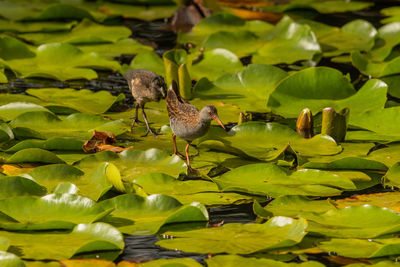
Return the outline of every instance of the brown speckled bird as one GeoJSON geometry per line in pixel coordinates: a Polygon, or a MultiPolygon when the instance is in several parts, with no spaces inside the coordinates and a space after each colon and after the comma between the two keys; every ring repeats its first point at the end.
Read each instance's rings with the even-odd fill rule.
{"type": "Polygon", "coordinates": [[[225,129],[223,124],[218,117],[217,110],[213,105],[207,105],[200,111],[180,96],[178,87],[175,81],[173,81],[171,86],[168,90],[166,100],[168,113],[170,121],[170,126],[173,132],[172,136],[174,148],[174,154],[184,157],[181,153],[178,152],[176,142],[176,135],[188,142],[185,149],[188,171],[195,171],[190,165],[189,148],[192,141],[206,134],[210,126],[212,120],[216,121],[225,129]]]}
{"type": "Polygon", "coordinates": [[[146,102],[153,101],[157,102],[166,97],[166,86],[163,77],[160,76],[151,71],[143,69],[134,69],[126,72],[124,76],[127,81],[132,94],[136,101],[135,109],[136,109],[131,128],[133,128],[134,124],[140,122],[138,119],[138,112],[139,106],[142,110],[142,114],[147,128],[146,137],[150,133],[154,136],[159,135],[153,131],[150,127],[144,110],[144,106],[146,102]]]}

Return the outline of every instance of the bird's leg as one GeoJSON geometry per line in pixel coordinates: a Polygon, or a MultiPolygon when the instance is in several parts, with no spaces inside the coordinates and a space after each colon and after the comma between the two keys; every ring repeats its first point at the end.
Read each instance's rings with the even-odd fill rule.
{"type": "Polygon", "coordinates": [[[191,167],[190,164],[190,158],[189,154],[190,142],[188,142],[185,149],[186,158],[188,170],[188,174],[198,174],[199,172],[198,170],[191,167]]]}
{"type": "Polygon", "coordinates": [[[173,133],[172,132],[172,136],[174,148],[174,154],[180,157],[180,158],[185,159],[185,156],[181,153],[178,151],[176,141],[176,135],[173,133]]]}
{"type": "Polygon", "coordinates": [[[153,131],[150,127],[148,122],[147,117],[144,110],[144,106],[141,107],[142,111],[143,119],[144,119],[147,129],[147,131],[145,135],[142,136],[144,137],[148,135],[148,133],[150,133],[155,137],[157,137],[157,135],[162,135],[161,133],[157,133],[153,131]]]}
{"type": "Polygon", "coordinates": [[[139,106],[136,102],[135,109],[135,116],[130,118],[131,119],[133,119],[131,126],[131,131],[136,123],[137,124],[139,125],[139,121],[140,122],[138,118],[138,110],[139,106]]]}

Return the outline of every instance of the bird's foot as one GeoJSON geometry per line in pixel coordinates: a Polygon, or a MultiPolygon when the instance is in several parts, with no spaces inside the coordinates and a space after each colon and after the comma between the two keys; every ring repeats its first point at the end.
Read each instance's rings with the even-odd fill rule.
{"type": "MultiPolygon", "coordinates": [[[[186,156],[179,152],[175,152],[174,154],[178,156],[183,160],[186,160],[186,156]]],[[[195,157],[199,155],[199,153],[198,153],[194,155],[189,155],[189,159],[193,159],[195,157]]]]}
{"type": "Polygon", "coordinates": [[[157,137],[159,135],[165,135],[164,133],[160,133],[154,132],[151,128],[147,128],[147,130],[145,134],[140,137],[145,137],[150,133],[154,136],[152,137],[157,137]]]}
{"type": "Polygon", "coordinates": [[[135,125],[136,123],[139,127],[140,125],[140,124],[144,123],[137,118],[139,117],[134,116],[136,117],[131,117],[129,118],[133,120],[131,126],[131,130],[135,125]]]}
{"type": "Polygon", "coordinates": [[[199,176],[200,174],[200,170],[196,169],[193,168],[189,165],[187,169],[187,175],[192,176],[199,176]]]}

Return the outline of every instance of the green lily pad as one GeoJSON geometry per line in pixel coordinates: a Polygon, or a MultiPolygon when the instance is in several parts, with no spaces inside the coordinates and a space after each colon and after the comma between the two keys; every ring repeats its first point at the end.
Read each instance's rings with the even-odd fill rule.
{"type": "Polygon", "coordinates": [[[384,8],[380,11],[382,15],[387,16],[389,16],[379,21],[384,24],[389,23],[396,22],[400,22],[400,8],[395,6],[392,7],[384,8]]]}
{"type": "Polygon", "coordinates": [[[35,57],[35,53],[28,48],[28,46],[19,40],[12,37],[6,36],[2,37],[0,37],[0,58],[2,58],[5,60],[15,59],[26,58],[30,58],[35,57]]]}
{"type": "Polygon", "coordinates": [[[145,198],[135,194],[126,194],[98,203],[105,209],[115,209],[111,214],[112,217],[107,217],[102,220],[118,227],[121,232],[129,234],[144,235],[155,234],[164,224],[173,223],[189,222],[204,221],[208,221],[208,214],[206,208],[202,205],[196,202],[187,205],[183,205],[173,198],[165,195],[151,195],[145,198]]]}
{"type": "Polygon", "coordinates": [[[54,137],[56,138],[51,138],[47,140],[38,140],[34,139],[24,140],[11,147],[6,150],[8,152],[16,152],[24,149],[31,148],[38,148],[46,150],[53,150],[78,151],[82,151],[82,146],[84,143],[83,141],[67,138],[60,138],[54,137]]]}
{"type": "Polygon", "coordinates": [[[398,232],[400,228],[400,213],[390,209],[367,205],[361,206],[351,206],[341,209],[333,209],[321,214],[306,212],[300,215],[305,218],[309,221],[308,231],[328,236],[343,238],[372,238],[387,234],[398,232]]]}
{"type": "Polygon", "coordinates": [[[367,55],[362,54],[356,51],[351,54],[351,58],[353,65],[362,73],[374,77],[380,77],[392,75],[400,73],[400,57],[397,57],[391,60],[382,62],[375,62],[367,55]]]}
{"type": "Polygon", "coordinates": [[[13,94],[3,93],[5,94],[1,94],[0,103],[0,105],[3,105],[8,104],[14,102],[23,102],[36,104],[40,104],[41,102],[40,100],[34,97],[26,95],[17,94],[13,94]]]}
{"type": "Polygon", "coordinates": [[[272,64],[285,63],[289,64],[303,60],[312,60],[316,54],[321,52],[320,46],[315,36],[308,25],[302,25],[295,22],[290,17],[284,16],[279,22],[271,31],[266,33],[262,38],[266,41],[261,48],[255,50],[256,54],[252,57],[253,63],[263,63],[272,64]]]}
{"type": "Polygon", "coordinates": [[[49,151],[38,148],[29,148],[18,151],[12,155],[12,156],[8,158],[7,163],[42,163],[47,164],[60,163],[64,163],[64,161],[59,158],[53,153],[49,151]]]}
{"type": "MultiPolygon", "coordinates": [[[[376,156],[373,151],[369,156],[368,153],[375,145],[372,143],[342,143],[341,146],[343,149],[340,153],[335,155],[321,156],[307,157],[306,161],[301,163],[301,166],[305,168],[333,169],[352,170],[377,170],[386,171],[388,167],[381,161],[385,158],[380,154],[376,156]]],[[[378,152],[378,150],[374,152],[378,152]]]]}
{"type": "Polygon", "coordinates": [[[25,267],[25,265],[21,259],[17,256],[15,254],[3,251],[0,251],[0,262],[1,266],[8,267],[25,267]]]}
{"type": "Polygon", "coordinates": [[[142,4],[138,5],[128,5],[120,4],[116,3],[106,2],[99,7],[102,12],[111,15],[120,15],[125,18],[133,19],[137,19],[146,21],[150,21],[160,19],[169,18],[175,13],[178,8],[179,7],[169,0],[167,5],[151,5],[147,6],[142,4]]]}
{"type": "Polygon", "coordinates": [[[187,33],[180,33],[178,36],[178,42],[181,43],[190,42],[195,44],[199,44],[205,40],[209,36],[214,33],[222,31],[226,32],[247,31],[257,34],[270,30],[273,26],[270,24],[263,21],[255,20],[245,20],[241,18],[229,13],[222,12],[220,13],[214,14],[201,20],[200,22],[193,27],[191,32],[187,33]]]}
{"type": "Polygon", "coordinates": [[[159,55],[153,51],[147,51],[145,52],[139,53],[134,57],[129,66],[130,67],[125,70],[134,69],[147,69],[152,71],[159,75],[164,76],[165,76],[165,70],[163,61],[159,55]]]}
{"type": "Polygon", "coordinates": [[[242,70],[243,66],[241,62],[237,56],[228,50],[220,48],[210,50],[206,50],[202,55],[202,60],[197,63],[192,65],[191,70],[190,68],[191,77],[197,80],[199,80],[204,77],[212,81],[227,73],[234,73],[242,70]]]}
{"type": "Polygon", "coordinates": [[[259,224],[251,223],[247,224],[231,223],[218,227],[201,229],[182,232],[170,232],[164,233],[175,237],[172,239],[159,241],[155,244],[170,249],[178,249],[186,252],[203,253],[214,253],[249,254],[262,250],[290,246],[300,242],[306,233],[305,231],[307,224],[305,220],[301,218],[297,220],[285,217],[274,217],[264,224],[259,224]]]}
{"type": "Polygon", "coordinates": [[[397,163],[392,166],[391,166],[387,172],[384,177],[384,181],[385,185],[400,187],[400,163],[397,163]]]}
{"type": "Polygon", "coordinates": [[[109,60],[95,53],[84,53],[78,48],[66,43],[52,43],[48,44],[45,44],[38,47],[36,57],[32,58],[13,59],[6,62],[14,72],[17,72],[19,77],[37,77],[63,80],[76,79],[93,79],[98,77],[96,72],[92,69],[105,69],[117,71],[121,68],[118,62],[109,60]]]}
{"type": "Polygon", "coordinates": [[[46,194],[46,189],[30,179],[23,177],[15,176],[17,177],[9,176],[0,176],[0,199],[5,199],[14,197],[19,196],[42,196],[46,194]]]}
{"type": "Polygon", "coordinates": [[[383,192],[385,193],[365,194],[361,194],[354,197],[347,198],[343,199],[339,199],[335,200],[335,205],[340,208],[351,206],[361,206],[366,204],[371,205],[377,206],[394,210],[400,213],[400,192],[383,192]]]}
{"type": "Polygon", "coordinates": [[[81,22],[69,32],[36,33],[29,33],[19,34],[18,36],[23,39],[36,45],[47,43],[62,42],[74,44],[108,43],[109,42],[115,43],[119,40],[129,37],[131,35],[131,31],[127,27],[121,26],[106,26],[99,24],[95,23],[90,20],[85,19],[81,22]]]}
{"type": "Polygon", "coordinates": [[[288,127],[277,123],[248,122],[234,127],[227,133],[223,133],[222,130],[216,129],[211,129],[207,135],[200,139],[199,144],[205,140],[218,140],[225,144],[225,152],[231,152],[233,148],[242,152],[241,153],[255,158],[267,160],[276,158],[276,151],[278,151],[290,144],[293,149],[301,155],[309,156],[316,155],[333,155],[338,153],[342,150],[331,137],[324,135],[317,135],[309,139],[304,139],[294,131],[288,127]],[[258,140],[258,142],[248,142],[248,140],[258,140]]]}
{"type": "Polygon", "coordinates": [[[170,259],[162,259],[154,260],[146,262],[140,264],[141,267],[157,267],[170,266],[189,267],[199,267],[203,266],[195,260],[191,258],[172,258],[170,259]]]}
{"type": "Polygon", "coordinates": [[[344,239],[334,238],[329,241],[323,241],[318,247],[326,251],[333,251],[341,256],[353,258],[371,258],[389,256],[394,255],[398,255],[400,252],[400,242],[399,238],[390,238],[366,239],[344,239]]]}
{"type": "Polygon", "coordinates": [[[69,23],[61,22],[24,22],[17,22],[0,19],[0,32],[10,32],[21,33],[44,32],[51,32],[64,31],[68,31],[77,24],[75,21],[69,23]]]}
{"type": "Polygon", "coordinates": [[[119,40],[114,43],[110,44],[86,44],[78,45],[79,49],[86,53],[94,52],[109,59],[112,59],[121,55],[122,54],[137,54],[142,52],[153,51],[152,47],[142,44],[130,38],[128,38],[119,40]]]}
{"type": "Polygon", "coordinates": [[[337,188],[346,189],[355,189],[355,185],[350,179],[342,177],[334,173],[323,171],[309,169],[305,169],[293,172],[290,172],[283,168],[273,164],[267,163],[261,163],[257,164],[252,164],[240,167],[213,179],[214,182],[224,191],[236,191],[262,195],[269,195],[273,197],[288,195],[321,196],[331,196],[340,194],[342,192],[337,188]]]}
{"type": "Polygon", "coordinates": [[[58,260],[69,259],[75,254],[84,252],[103,251],[122,250],[124,246],[123,236],[116,228],[104,223],[95,223],[93,224],[79,224],[70,232],[51,232],[39,234],[35,233],[11,232],[1,231],[0,235],[9,239],[12,246],[17,246],[21,249],[22,259],[48,260],[51,259],[58,260]]]}
{"type": "Polygon", "coordinates": [[[109,151],[101,152],[83,159],[75,165],[79,168],[90,168],[94,165],[96,165],[100,162],[111,162],[116,165],[120,172],[123,180],[130,181],[145,173],[160,172],[174,176],[176,176],[186,171],[186,166],[185,162],[175,155],[171,156],[163,151],[156,149],[149,149],[145,151],[142,151],[134,149],[129,149],[117,154],[109,151]]]}
{"type": "Polygon", "coordinates": [[[6,83],[8,82],[8,78],[7,77],[4,73],[4,68],[3,70],[0,66],[0,83],[6,83]]]}
{"type": "Polygon", "coordinates": [[[400,31],[399,29],[400,23],[398,22],[394,23],[391,23],[383,26],[378,29],[378,36],[377,34],[378,39],[377,42],[384,40],[380,44],[368,53],[372,57],[373,61],[383,61],[387,58],[388,58],[392,51],[394,47],[400,43],[400,31]]]}
{"type": "Polygon", "coordinates": [[[10,216],[8,220],[1,220],[0,224],[3,229],[18,230],[37,230],[60,229],[72,229],[76,224],[83,223],[92,223],[104,217],[112,211],[109,209],[105,210],[92,200],[81,196],[68,194],[52,194],[40,198],[36,198],[28,196],[17,197],[0,200],[0,210],[4,215],[10,216]]]}
{"type": "Polygon", "coordinates": [[[352,120],[352,116],[361,113],[371,110],[379,109],[383,108],[386,101],[386,95],[387,85],[381,81],[373,79],[366,82],[360,90],[356,92],[348,79],[338,71],[334,69],[323,67],[318,67],[314,68],[310,68],[297,72],[283,80],[275,89],[270,96],[268,104],[272,111],[286,117],[296,117],[304,107],[308,107],[314,115],[326,107],[333,107],[337,110],[341,110],[346,107],[350,109],[350,121],[352,120]],[[369,103],[367,106],[363,103],[369,103]]]}
{"type": "Polygon", "coordinates": [[[224,266],[228,267],[239,266],[255,267],[260,266],[283,267],[293,267],[297,266],[306,267],[321,267],[325,265],[314,261],[309,261],[301,263],[287,263],[270,259],[258,258],[248,257],[244,257],[237,255],[217,255],[212,257],[205,260],[208,267],[213,267],[224,266]]]}
{"type": "MultiPolygon", "coordinates": [[[[83,113],[97,114],[101,114],[107,111],[119,98],[119,97],[111,95],[108,91],[102,91],[94,92],[90,90],[84,89],[78,90],[67,88],[68,89],[50,88],[45,88],[41,89],[30,89],[26,90],[27,93],[36,97],[40,99],[45,102],[43,105],[52,107],[57,106],[61,106],[68,107],[83,113]]],[[[0,106],[0,117],[2,115],[0,106]]]]}
{"type": "Polygon", "coordinates": [[[288,216],[293,217],[303,212],[311,212],[320,213],[325,212],[332,209],[336,209],[334,205],[328,200],[312,200],[306,197],[302,196],[284,196],[275,199],[269,203],[263,209],[270,212],[275,216],[288,216]]]}
{"type": "Polygon", "coordinates": [[[250,202],[253,198],[251,197],[234,193],[223,193],[219,192],[218,186],[212,182],[199,180],[180,181],[168,175],[160,173],[153,173],[149,174],[144,174],[131,182],[138,185],[148,194],[162,194],[170,196],[176,199],[183,204],[188,204],[194,202],[199,202],[205,205],[219,205],[237,203],[250,202]]]}
{"type": "Polygon", "coordinates": [[[68,182],[73,184],[78,187],[80,196],[81,195],[97,201],[99,198],[113,187],[107,174],[107,168],[109,164],[105,163],[100,163],[89,169],[82,169],[86,172],[84,172],[77,168],[64,164],[56,164],[38,167],[31,171],[28,175],[34,179],[39,184],[46,187],[49,192],[54,192],[60,184],[68,182]]]}
{"type": "Polygon", "coordinates": [[[318,38],[319,43],[321,44],[324,52],[324,56],[337,56],[345,53],[349,53],[355,50],[364,51],[369,51],[373,47],[375,42],[375,38],[378,32],[372,24],[364,20],[358,19],[350,22],[346,24],[341,28],[331,34],[322,36],[323,37],[318,38]]]}
{"type": "Polygon", "coordinates": [[[7,104],[0,106],[0,117],[6,121],[9,121],[14,119],[20,115],[27,112],[38,111],[45,111],[50,112],[48,109],[42,106],[36,104],[23,102],[12,102],[7,104]]]}
{"type": "Polygon", "coordinates": [[[109,121],[101,117],[90,114],[80,113],[71,114],[63,119],[61,119],[53,114],[46,112],[38,111],[40,112],[30,112],[22,114],[10,122],[10,127],[24,127],[38,132],[47,138],[56,137],[72,137],[81,138],[84,140],[90,139],[94,130],[112,132],[116,135],[123,134],[128,128],[123,124],[122,120],[109,121]]]}

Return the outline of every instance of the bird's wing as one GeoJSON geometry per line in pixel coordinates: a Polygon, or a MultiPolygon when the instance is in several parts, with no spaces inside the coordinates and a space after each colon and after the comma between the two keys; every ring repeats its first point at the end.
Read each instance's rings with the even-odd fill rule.
{"type": "Polygon", "coordinates": [[[169,89],[167,93],[166,101],[168,113],[170,118],[178,119],[182,119],[189,118],[187,119],[198,117],[199,113],[198,109],[196,108],[183,98],[180,96],[178,87],[177,86],[175,81],[173,81],[173,83],[169,89]]]}

